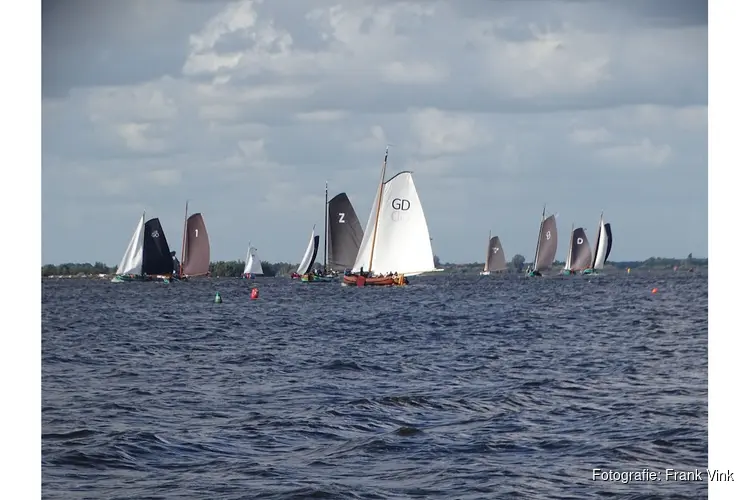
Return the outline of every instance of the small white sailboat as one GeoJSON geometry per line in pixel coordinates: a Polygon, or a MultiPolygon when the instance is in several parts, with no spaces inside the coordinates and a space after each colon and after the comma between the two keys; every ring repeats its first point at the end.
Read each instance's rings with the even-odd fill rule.
{"type": "Polygon", "coordinates": [[[249,242],[246,258],[246,263],[243,272],[243,278],[251,278],[255,276],[263,275],[263,271],[260,258],[258,257],[258,253],[256,248],[251,246],[249,242]]]}
{"type": "Polygon", "coordinates": [[[308,274],[311,270],[314,264],[319,245],[319,237],[315,233],[315,224],[313,227],[310,240],[296,272],[292,274],[292,278],[295,279],[300,278],[308,274]]]}
{"type": "Polygon", "coordinates": [[[601,212],[596,243],[594,247],[594,252],[591,261],[590,267],[584,270],[583,274],[589,275],[593,274],[596,275],[598,270],[602,270],[611,252],[613,240],[612,235],[611,226],[609,223],[605,223],[603,217],[603,212],[601,212]]]}

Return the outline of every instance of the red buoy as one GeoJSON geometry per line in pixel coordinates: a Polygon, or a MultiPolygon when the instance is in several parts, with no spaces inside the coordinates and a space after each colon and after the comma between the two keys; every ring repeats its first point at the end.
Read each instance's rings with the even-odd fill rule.
{"type": "Polygon", "coordinates": [[[252,288],[251,291],[250,298],[251,300],[255,300],[258,299],[259,295],[259,291],[258,288],[252,288]]]}

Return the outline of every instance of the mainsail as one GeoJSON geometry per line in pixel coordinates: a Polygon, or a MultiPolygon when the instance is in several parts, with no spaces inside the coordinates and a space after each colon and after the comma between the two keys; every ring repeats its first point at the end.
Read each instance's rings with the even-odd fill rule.
{"type": "Polygon", "coordinates": [[[142,273],[148,275],[171,275],[173,270],[173,263],[169,247],[160,222],[158,218],[152,218],[145,223],[145,230],[143,248],[143,254],[142,273]]]}
{"type": "Polygon", "coordinates": [[[303,275],[309,273],[312,268],[316,257],[319,244],[319,236],[315,236],[315,226],[313,226],[311,237],[303,257],[297,270],[297,274],[303,275]]]}
{"type": "Polygon", "coordinates": [[[392,272],[408,275],[412,275],[435,271],[434,260],[428,228],[422,206],[414,184],[411,172],[404,171],[399,173],[384,183],[379,212],[377,196],[373,206],[353,267],[355,272],[362,268],[377,274],[385,274],[392,272]]]}
{"type": "Polygon", "coordinates": [[[571,244],[569,258],[566,268],[569,270],[582,270],[587,268],[590,264],[592,255],[590,247],[585,231],[582,227],[580,227],[573,230],[571,240],[571,244]]]}
{"type": "Polygon", "coordinates": [[[541,225],[533,270],[538,271],[549,269],[554,261],[557,248],[557,235],[556,218],[554,214],[544,219],[541,225]]]}
{"type": "Polygon", "coordinates": [[[492,236],[489,241],[486,261],[484,271],[494,272],[495,271],[501,271],[507,269],[507,265],[502,247],[498,236],[492,236]]]}
{"type": "Polygon", "coordinates": [[[328,202],[329,252],[329,268],[337,271],[341,271],[353,268],[363,236],[363,230],[353,207],[346,193],[339,193],[328,202]]]}
{"type": "Polygon", "coordinates": [[[203,217],[200,213],[196,213],[187,218],[184,242],[185,246],[183,258],[182,276],[201,276],[209,274],[210,256],[210,246],[207,232],[203,217]]]}
{"type": "Polygon", "coordinates": [[[244,269],[243,274],[263,275],[263,271],[260,258],[258,257],[256,248],[249,246],[246,259],[246,264],[244,269]]]}
{"type": "Polygon", "coordinates": [[[592,268],[598,270],[603,269],[605,263],[611,251],[612,245],[612,235],[610,223],[604,223],[602,213],[599,224],[599,229],[593,257],[592,268]]]}
{"type": "Polygon", "coordinates": [[[124,254],[116,270],[116,275],[141,274],[143,261],[144,234],[145,220],[145,211],[140,218],[124,254]]]}

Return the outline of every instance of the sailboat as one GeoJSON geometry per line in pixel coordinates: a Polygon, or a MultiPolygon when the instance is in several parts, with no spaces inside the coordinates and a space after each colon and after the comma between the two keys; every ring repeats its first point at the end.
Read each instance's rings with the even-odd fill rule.
{"type": "Polygon", "coordinates": [[[596,243],[594,249],[593,257],[590,261],[590,266],[582,272],[587,275],[594,274],[594,275],[599,274],[595,271],[602,270],[609,256],[611,251],[613,241],[611,227],[610,223],[605,223],[603,217],[603,212],[601,212],[596,243]]]}
{"type": "Polygon", "coordinates": [[[246,263],[243,272],[243,278],[253,278],[257,275],[264,275],[263,271],[261,261],[257,254],[257,248],[252,247],[249,242],[246,259],[246,263]]]}
{"type": "Polygon", "coordinates": [[[557,235],[556,218],[555,214],[545,217],[546,213],[546,204],[543,209],[534,261],[533,265],[527,269],[527,277],[542,276],[541,271],[549,269],[554,261],[557,248],[557,235]]]}
{"type": "Polygon", "coordinates": [[[569,247],[564,268],[560,274],[565,275],[573,275],[580,271],[584,270],[590,264],[592,256],[590,246],[584,228],[580,227],[574,229],[572,225],[569,247]]]}
{"type": "Polygon", "coordinates": [[[159,219],[155,217],[145,222],[145,210],[138,222],[123,256],[111,282],[149,281],[160,279],[167,281],[171,280],[173,268],[173,263],[170,250],[159,219]]]}
{"type": "Polygon", "coordinates": [[[484,276],[489,275],[493,272],[501,271],[507,269],[507,264],[505,260],[505,256],[498,236],[492,236],[490,231],[490,236],[488,246],[486,259],[484,268],[480,275],[484,276]]]}
{"type": "Polygon", "coordinates": [[[387,286],[408,284],[406,277],[436,271],[428,227],[411,172],[402,171],[385,182],[388,154],[386,147],[377,193],[351,273],[343,277],[343,285],[370,286],[387,286]]]}
{"type": "Polygon", "coordinates": [[[315,225],[313,225],[311,237],[301,261],[296,272],[292,273],[292,279],[300,279],[304,276],[310,273],[314,264],[319,246],[319,236],[315,235],[315,225]]]}
{"type": "Polygon", "coordinates": [[[177,274],[179,279],[184,280],[190,277],[203,276],[208,276],[210,273],[210,245],[207,231],[203,217],[201,213],[195,213],[188,217],[188,203],[186,200],[181,261],[177,274]]]}
{"type": "Polygon", "coordinates": [[[342,192],[333,197],[327,204],[328,236],[327,252],[326,267],[330,272],[346,272],[353,268],[363,237],[363,232],[360,222],[352,205],[346,193],[342,192]]]}

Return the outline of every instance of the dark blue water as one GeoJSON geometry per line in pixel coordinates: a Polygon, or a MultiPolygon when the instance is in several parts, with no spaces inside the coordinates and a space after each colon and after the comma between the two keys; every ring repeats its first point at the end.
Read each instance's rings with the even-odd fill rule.
{"type": "Polygon", "coordinates": [[[151,283],[116,284],[91,280],[45,280],[43,286],[43,498],[54,499],[204,498],[209,499],[397,499],[406,498],[459,499],[706,498],[708,482],[664,481],[664,469],[691,470],[707,466],[707,277],[695,273],[605,276],[588,279],[543,279],[434,276],[414,279],[409,287],[385,289],[344,288],[336,284],[303,284],[285,279],[257,279],[261,299],[249,301],[249,283],[231,278],[169,284],[151,283]],[[617,471],[649,469],[660,473],[662,481],[640,482],[592,481],[592,468],[617,471]],[[212,304],[217,289],[225,303],[212,304]]]}

